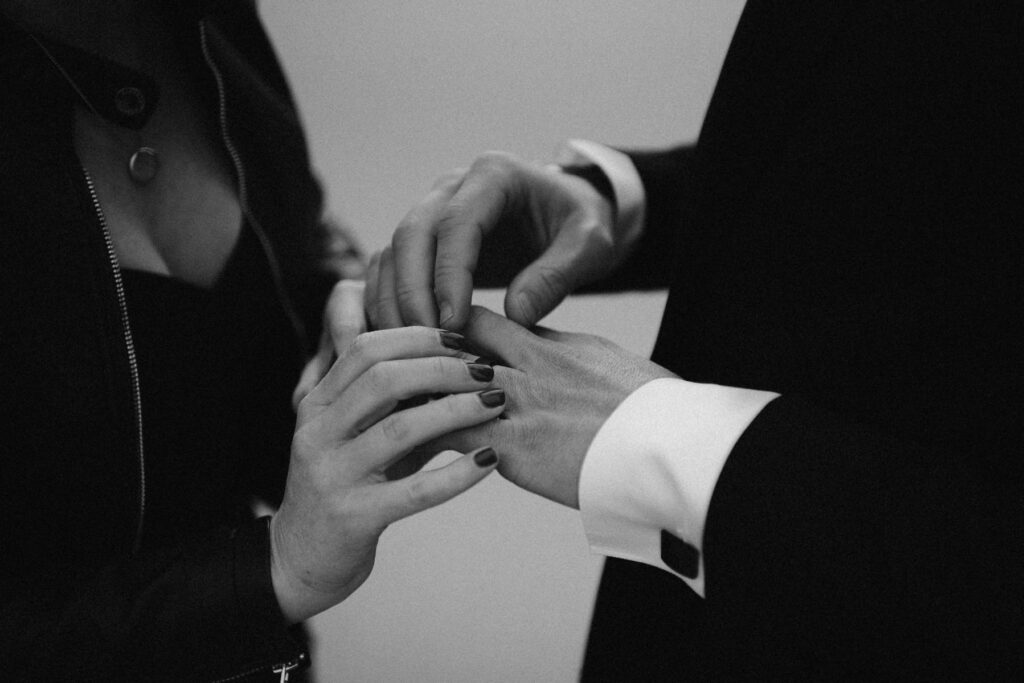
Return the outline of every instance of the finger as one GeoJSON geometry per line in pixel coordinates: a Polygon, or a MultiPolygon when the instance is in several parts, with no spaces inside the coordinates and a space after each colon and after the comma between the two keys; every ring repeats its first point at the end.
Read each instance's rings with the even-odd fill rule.
{"type": "Polygon", "coordinates": [[[387,518],[392,522],[447,501],[478,483],[495,469],[499,460],[495,451],[487,446],[468,453],[442,468],[428,471],[422,471],[401,480],[379,485],[383,493],[380,504],[387,518]]]}
{"type": "Polygon", "coordinates": [[[437,222],[437,242],[434,269],[434,292],[439,310],[439,326],[449,329],[460,330],[468,317],[473,285],[473,278],[483,237],[490,232],[505,212],[515,212],[509,198],[516,194],[517,177],[510,156],[492,153],[483,156],[475,162],[459,188],[445,207],[437,222]]]}
{"type": "Polygon", "coordinates": [[[340,356],[353,340],[365,330],[365,318],[363,304],[365,282],[350,280],[342,280],[335,285],[325,307],[325,326],[329,332],[332,352],[340,356]]]}
{"type": "Polygon", "coordinates": [[[322,339],[322,343],[317,353],[305,366],[301,374],[292,396],[292,404],[293,410],[297,410],[299,404],[314,388],[327,371],[334,354],[332,349],[326,344],[326,334],[322,339]]]}
{"type": "Polygon", "coordinates": [[[433,440],[444,434],[494,420],[503,410],[505,399],[504,390],[490,389],[480,392],[453,394],[421,406],[393,413],[378,422],[350,442],[354,446],[353,461],[366,472],[381,472],[413,450],[417,445],[433,440]]]}
{"type": "Polygon", "coordinates": [[[379,265],[379,273],[377,289],[377,324],[380,329],[389,329],[403,326],[402,316],[399,309],[396,290],[395,273],[395,265],[392,247],[386,247],[381,253],[379,265]]]}
{"type": "Polygon", "coordinates": [[[377,310],[377,296],[379,273],[380,252],[375,252],[368,263],[366,277],[366,284],[364,292],[364,306],[368,329],[373,330],[379,329],[377,310]]]}
{"type": "Polygon", "coordinates": [[[476,349],[488,356],[502,359],[510,367],[522,369],[529,366],[539,344],[548,343],[522,326],[483,307],[473,306],[463,331],[468,342],[476,349]]]}
{"type": "Polygon", "coordinates": [[[574,231],[561,230],[552,243],[537,259],[525,268],[512,280],[506,293],[504,304],[506,313],[511,320],[527,327],[532,326],[555,308],[565,297],[595,277],[603,263],[593,249],[582,244],[574,231]]]}
{"type": "Polygon", "coordinates": [[[463,336],[456,333],[423,327],[406,327],[363,333],[350,343],[307,398],[315,405],[326,405],[334,402],[351,383],[377,363],[404,358],[422,358],[432,356],[459,356],[465,352],[463,336]]]}
{"type": "Polygon", "coordinates": [[[377,363],[361,375],[345,389],[330,411],[326,411],[320,418],[330,422],[330,431],[334,432],[339,440],[352,438],[394,411],[400,401],[414,397],[437,393],[444,394],[479,391],[489,388],[494,376],[494,369],[485,365],[468,363],[456,358],[435,356],[427,358],[394,360],[377,363]]]}
{"type": "Polygon", "coordinates": [[[432,190],[422,202],[408,213],[399,224],[392,240],[395,262],[395,288],[400,316],[406,324],[417,324],[434,327],[438,326],[438,315],[433,289],[436,240],[436,224],[446,205],[461,183],[462,175],[449,174],[436,182],[432,190]]]}

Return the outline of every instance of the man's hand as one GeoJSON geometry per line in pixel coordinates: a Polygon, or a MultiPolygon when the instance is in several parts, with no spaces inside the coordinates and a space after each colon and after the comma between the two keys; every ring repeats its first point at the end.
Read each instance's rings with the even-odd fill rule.
{"type": "Polygon", "coordinates": [[[490,443],[501,456],[500,473],[520,487],[576,509],[582,461],[596,433],[619,404],[636,389],[652,380],[676,375],[655,364],[630,353],[603,338],[590,335],[558,332],[541,328],[531,331],[486,309],[473,306],[464,330],[467,339],[482,352],[500,359],[493,383],[506,391],[507,403],[501,419],[476,426],[431,442],[430,446],[458,448],[480,443],[490,443]]]}
{"type": "Polygon", "coordinates": [[[510,281],[504,305],[508,318],[525,326],[533,325],[573,291],[610,273],[627,255],[630,247],[615,234],[613,207],[590,183],[576,176],[526,162],[504,153],[488,153],[478,158],[467,171],[456,172],[440,179],[423,201],[412,209],[397,227],[391,246],[373,257],[367,277],[366,310],[373,327],[381,329],[413,324],[460,330],[468,319],[474,277],[485,241],[509,244],[509,249],[492,249],[496,259],[509,259],[511,251],[526,251],[533,260],[510,281]]]}

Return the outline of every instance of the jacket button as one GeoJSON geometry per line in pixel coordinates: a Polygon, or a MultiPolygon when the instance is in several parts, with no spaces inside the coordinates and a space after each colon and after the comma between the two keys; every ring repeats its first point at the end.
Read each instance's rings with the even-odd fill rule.
{"type": "Polygon", "coordinates": [[[138,87],[121,87],[115,94],[115,106],[119,113],[125,116],[136,116],[144,111],[146,104],[146,100],[142,91],[138,87]]]}

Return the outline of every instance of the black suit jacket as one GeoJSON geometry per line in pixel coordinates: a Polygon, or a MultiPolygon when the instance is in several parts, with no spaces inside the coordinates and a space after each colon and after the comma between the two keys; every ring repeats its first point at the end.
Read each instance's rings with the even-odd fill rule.
{"type": "Polygon", "coordinates": [[[678,578],[645,566],[610,559],[603,577],[584,666],[585,680],[917,678],[1022,680],[1022,639],[1020,335],[1012,326],[1020,316],[1022,201],[1022,12],[1020,3],[751,1],[742,17],[696,147],[632,155],[649,195],[645,242],[614,285],[672,285],[653,359],[689,380],[779,391],[782,395],[755,420],[732,452],[713,496],[704,538],[707,600],[696,598],[678,578]]]}

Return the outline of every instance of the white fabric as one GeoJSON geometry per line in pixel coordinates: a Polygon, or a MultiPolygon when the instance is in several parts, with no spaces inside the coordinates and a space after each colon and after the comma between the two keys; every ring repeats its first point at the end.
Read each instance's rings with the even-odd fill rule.
{"type": "Polygon", "coordinates": [[[585,457],[580,478],[579,500],[584,529],[593,552],[640,562],[672,571],[661,559],[660,535],[663,529],[694,546],[702,554],[696,579],[681,577],[696,593],[704,597],[703,535],[712,493],[725,462],[739,438],[760,411],[779,394],[667,378],[650,381],[626,398],[598,431],[585,457]]]}
{"type": "Polygon", "coordinates": [[[556,163],[561,166],[590,164],[597,164],[609,179],[615,195],[617,209],[616,218],[616,233],[625,245],[632,245],[639,239],[644,225],[646,200],[643,186],[638,173],[630,158],[621,152],[590,141],[574,139],[566,142],[557,156],[556,163]]]}

